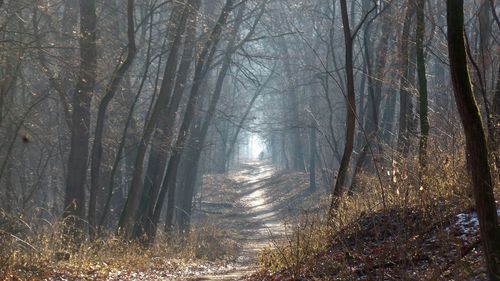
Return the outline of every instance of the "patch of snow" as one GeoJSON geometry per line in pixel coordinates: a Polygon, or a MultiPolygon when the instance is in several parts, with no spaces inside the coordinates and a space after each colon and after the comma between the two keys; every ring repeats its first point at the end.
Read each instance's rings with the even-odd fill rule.
{"type": "MultiPolygon", "coordinates": [[[[476,212],[475,211],[471,213],[461,213],[457,215],[456,216],[456,221],[454,224],[454,228],[459,229],[457,230],[461,233],[460,238],[463,240],[467,240],[467,237],[469,237],[477,233],[479,229],[479,220],[476,212]]],[[[500,216],[500,208],[498,209],[497,210],[497,216],[500,216]]],[[[446,229],[449,230],[449,228],[446,229]]]]}
{"type": "Polygon", "coordinates": [[[463,239],[465,239],[467,235],[474,233],[479,229],[479,221],[476,212],[472,212],[474,213],[466,214],[462,213],[457,215],[457,219],[456,224],[460,230],[462,234],[460,237],[463,239]]]}

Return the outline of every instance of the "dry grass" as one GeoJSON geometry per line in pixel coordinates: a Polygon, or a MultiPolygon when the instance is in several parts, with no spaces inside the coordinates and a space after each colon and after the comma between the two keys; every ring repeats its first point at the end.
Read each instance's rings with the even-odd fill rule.
{"type": "Polygon", "coordinates": [[[112,235],[108,235],[94,242],[85,241],[79,248],[70,253],[63,241],[61,222],[50,223],[45,220],[46,226],[35,228],[23,222],[17,217],[2,213],[0,239],[0,280],[40,280],[58,277],[74,280],[117,280],[130,279],[132,275],[141,274],[159,276],[167,275],[173,276],[193,273],[191,271],[203,270],[208,266],[217,266],[235,258],[238,251],[238,244],[234,241],[227,238],[233,236],[226,231],[216,227],[213,222],[197,223],[186,238],[167,239],[166,235],[160,233],[155,244],[147,248],[137,242],[126,242],[112,235]]]}
{"type": "MultiPolygon", "coordinates": [[[[307,175],[300,173],[279,172],[269,179],[271,202],[281,217],[298,216],[286,224],[286,238],[281,241],[274,241],[274,247],[263,250],[258,260],[265,269],[249,280],[335,280],[391,280],[482,280],[484,272],[477,232],[463,241],[457,238],[459,234],[451,227],[456,213],[469,212],[474,208],[468,189],[468,179],[463,158],[431,146],[429,153],[432,157],[421,183],[417,169],[417,159],[410,158],[402,160],[386,159],[379,165],[380,179],[374,172],[360,175],[359,187],[350,195],[345,195],[332,217],[326,217],[329,201],[323,188],[311,193],[307,188],[307,175]]],[[[187,239],[171,240],[160,234],[156,244],[147,249],[136,243],[126,243],[110,235],[92,243],[86,242],[66,259],[60,224],[56,220],[24,221],[22,217],[0,213],[0,280],[37,280],[56,277],[85,280],[117,280],[132,279],[137,275],[154,276],[158,279],[171,278],[210,264],[226,264],[238,253],[238,245],[227,237],[237,236],[232,229],[220,230],[226,212],[221,212],[212,222],[209,215],[198,214],[199,219],[187,239]]],[[[207,188],[202,191],[201,201],[213,204],[236,200],[238,186],[234,181],[221,175],[213,175],[203,178],[207,188]]],[[[498,185],[495,191],[500,196],[498,185]]],[[[500,182],[496,173],[496,183],[500,182]]]]}
{"type": "MultiPolygon", "coordinates": [[[[435,147],[431,147],[429,153],[431,158],[421,180],[417,169],[418,165],[417,159],[409,158],[403,160],[385,159],[386,167],[379,163],[379,177],[374,173],[361,174],[359,187],[353,194],[344,196],[340,204],[328,220],[325,211],[323,216],[305,214],[299,222],[289,227],[286,239],[282,242],[277,242],[274,248],[263,251],[259,259],[264,269],[248,280],[481,280],[485,278],[478,233],[474,232],[464,241],[458,236],[462,235],[453,226],[456,213],[471,213],[474,204],[469,190],[469,179],[466,171],[464,158],[457,155],[452,155],[435,147]]],[[[328,207],[327,201],[321,205],[326,211],[328,207]]],[[[495,190],[497,197],[500,193],[498,185],[495,190]]]]}
{"type": "MultiPolygon", "coordinates": [[[[228,229],[219,228],[217,221],[209,217],[194,220],[192,230],[187,237],[176,236],[175,238],[167,238],[165,234],[160,232],[157,237],[155,244],[147,248],[137,242],[126,242],[110,233],[104,234],[103,237],[93,242],[86,241],[77,249],[69,253],[68,248],[63,242],[62,225],[57,216],[46,215],[42,218],[31,218],[26,222],[21,215],[13,215],[0,212],[0,280],[39,280],[57,277],[82,280],[115,280],[134,279],[134,276],[145,275],[153,279],[191,274],[196,271],[202,271],[207,269],[214,270],[230,261],[235,259],[239,250],[238,242],[229,238],[236,236],[228,229]]],[[[227,191],[228,198],[235,198],[233,182],[222,175],[205,176],[203,195],[205,200],[223,201],[227,199],[216,197],[221,192],[212,194],[214,190],[222,189],[227,191]]]]}

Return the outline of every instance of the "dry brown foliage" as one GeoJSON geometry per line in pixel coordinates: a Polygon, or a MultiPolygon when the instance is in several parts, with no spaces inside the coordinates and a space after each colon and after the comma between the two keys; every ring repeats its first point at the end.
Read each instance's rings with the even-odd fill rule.
{"type": "MultiPolygon", "coordinates": [[[[486,280],[485,270],[479,240],[478,227],[475,223],[473,202],[469,189],[469,179],[465,167],[465,160],[461,151],[452,152],[442,150],[435,146],[431,146],[428,153],[432,156],[421,180],[418,173],[418,158],[403,158],[394,152],[379,163],[379,177],[373,171],[362,173],[358,189],[343,197],[341,203],[332,216],[304,215],[299,222],[288,228],[288,233],[285,240],[277,243],[273,249],[268,249],[261,254],[260,260],[264,269],[247,280],[486,280]]],[[[498,185],[495,190],[497,197],[500,193],[498,185]]],[[[324,203],[325,213],[328,205],[324,203]]]]}

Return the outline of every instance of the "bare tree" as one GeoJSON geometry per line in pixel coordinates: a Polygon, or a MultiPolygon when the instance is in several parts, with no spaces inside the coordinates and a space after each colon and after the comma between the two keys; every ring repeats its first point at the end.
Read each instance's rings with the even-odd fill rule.
{"type": "Polygon", "coordinates": [[[424,46],[425,24],[425,0],[419,0],[416,4],[416,16],[417,20],[416,35],[416,46],[417,50],[416,54],[419,89],[419,105],[420,127],[419,154],[419,161],[421,169],[425,170],[427,159],[427,142],[429,134],[428,107],[427,79],[426,75],[424,46]]]}
{"type": "Polygon", "coordinates": [[[96,222],[96,213],[97,195],[100,182],[100,172],[102,157],[102,140],[103,136],[106,111],[109,104],[113,98],[118,87],[123,79],[124,75],[131,66],[136,55],[135,33],[134,16],[134,0],[127,0],[127,35],[128,39],[127,54],[126,58],[120,63],[112,77],[106,89],[106,92],[100,103],[98,111],[92,151],[91,164],[91,184],[89,200],[89,208],[88,212],[89,230],[92,238],[95,234],[96,222]]]}
{"type": "MultiPolygon", "coordinates": [[[[76,85],[72,106],[73,110],[72,114],[71,147],[68,162],[68,171],[66,183],[65,208],[63,217],[67,220],[70,227],[74,227],[77,232],[84,231],[85,203],[85,186],[87,170],[87,160],[89,151],[90,108],[96,79],[97,57],[96,32],[97,24],[95,0],[80,0],[80,69],[78,81],[76,85]]],[[[76,236],[77,241],[82,239],[76,236]]],[[[78,233],[71,231],[78,235],[78,233]]]]}
{"type": "Polygon", "coordinates": [[[399,73],[400,77],[399,82],[400,87],[399,92],[400,99],[399,106],[399,123],[398,146],[398,150],[404,154],[407,154],[409,149],[409,136],[411,112],[411,97],[409,92],[411,83],[410,80],[411,70],[409,66],[410,63],[409,58],[409,47],[410,29],[412,21],[412,17],[414,16],[414,7],[411,0],[409,0],[407,5],[400,43],[399,55],[400,67],[399,73]]]}
{"type": "Polygon", "coordinates": [[[466,51],[464,39],[464,23],[463,0],[447,0],[448,46],[451,74],[457,108],[460,115],[466,139],[466,155],[469,171],[472,178],[472,188],[479,220],[481,239],[490,280],[500,280],[500,227],[497,216],[495,200],[493,192],[493,185],[488,158],[488,150],[480,113],[475,100],[468,70],[466,51]]]}
{"type": "Polygon", "coordinates": [[[159,221],[165,199],[168,191],[167,205],[166,224],[171,230],[174,216],[175,187],[177,178],[177,173],[186,140],[187,140],[189,129],[194,117],[200,93],[200,89],[206,74],[206,66],[210,64],[214,54],[212,47],[218,45],[221,36],[222,30],[226,23],[230,13],[233,8],[233,0],[226,0],[220,15],[201,51],[196,64],[193,81],[185,113],[173,151],[168,163],[166,174],[159,194],[155,208],[152,222],[153,226],[152,232],[148,235],[154,241],[157,225],[159,221]]]}
{"type": "Polygon", "coordinates": [[[174,12],[172,18],[172,22],[175,26],[175,37],[171,44],[171,48],[167,60],[164,73],[164,76],[158,97],[153,108],[151,115],[145,127],[142,138],[139,145],[134,167],[134,171],[130,188],[125,205],[122,212],[119,223],[119,232],[121,232],[127,237],[131,237],[136,222],[136,218],[142,195],[144,186],[143,182],[144,178],[144,165],[147,149],[154,133],[159,116],[165,106],[170,98],[171,90],[173,86],[178,62],[178,52],[180,48],[180,43],[185,30],[187,18],[190,12],[189,6],[185,4],[185,7],[179,7],[174,12]]]}

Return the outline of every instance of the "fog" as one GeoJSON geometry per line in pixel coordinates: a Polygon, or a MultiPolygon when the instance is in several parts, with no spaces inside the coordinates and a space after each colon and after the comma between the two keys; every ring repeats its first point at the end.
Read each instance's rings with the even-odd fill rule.
{"type": "MultiPolygon", "coordinates": [[[[268,202],[274,201],[271,178],[284,174],[311,192],[303,196],[317,196],[316,210],[321,202],[331,201],[330,211],[343,206],[343,198],[377,189],[376,204],[368,200],[367,204],[388,207],[393,190],[399,196],[410,186],[424,191],[440,184],[432,183],[436,167],[462,175],[482,175],[470,179],[475,201],[479,212],[493,221],[495,172],[500,165],[498,151],[500,105],[498,4],[488,0],[454,1],[287,0],[0,0],[0,232],[28,241],[33,233],[47,235],[47,227],[61,224],[61,242],[79,250],[82,244],[118,237],[150,249],[158,245],[158,237],[182,238],[211,219],[203,213],[223,213],[202,207],[252,200],[252,189],[233,194],[223,188],[228,181],[233,189],[260,181],[267,184],[253,186],[258,204],[247,204],[249,214],[261,212],[275,231],[283,231],[278,212],[268,202]],[[219,194],[222,201],[205,203],[204,197],[219,194]]],[[[454,173],[448,171],[438,183],[449,182],[454,173]]],[[[289,184],[285,176],[275,181],[289,184]]],[[[253,226],[252,230],[262,234],[262,228],[253,226]]]]}

